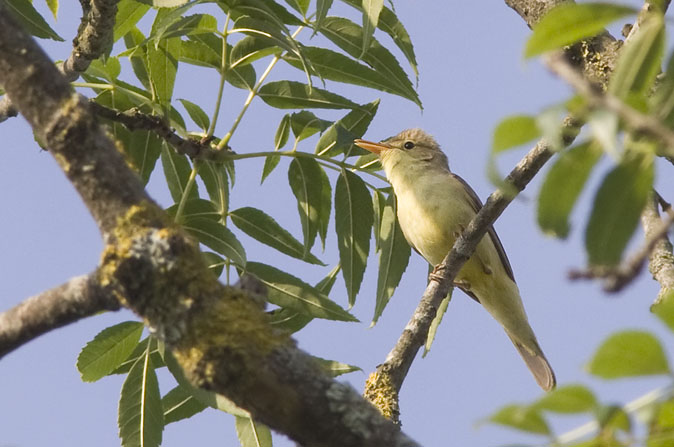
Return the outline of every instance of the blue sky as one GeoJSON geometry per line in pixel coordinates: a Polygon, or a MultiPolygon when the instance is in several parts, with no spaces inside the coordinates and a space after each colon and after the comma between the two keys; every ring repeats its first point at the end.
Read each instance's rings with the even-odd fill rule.
{"type": "MultiPolygon", "coordinates": [[[[468,180],[482,199],[495,190],[485,175],[493,127],[504,117],[516,113],[534,114],[568,97],[569,90],[535,61],[525,62],[521,55],[529,31],[523,21],[502,2],[396,2],[396,11],[413,38],[420,69],[419,93],[424,106],[423,114],[412,102],[360,88],[337,89],[363,104],[381,97],[379,112],[365,137],[376,141],[409,127],[421,127],[433,134],[448,154],[452,170],[468,180]]],[[[613,330],[641,327],[655,332],[668,347],[673,337],[647,310],[659,288],[647,273],[617,296],[606,296],[595,283],[571,283],[565,278],[569,267],[584,267],[583,228],[599,176],[594,177],[572,217],[572,235],[564,242],[545,237],[536,226],[536,195],[542,180],[540,174],[497,222],[496,227],[509,256],[532,325],[561,385],[580,382],[594,388],[602,402],[623,403],[668,382],[666,378],[607,382],[592,378],[582,370],[597,346],[613,330]]],[[[416,360],[401,391],[402,430],[424,445],[496,446],[519,441],[544,441],[495,426],[475,424],[506,403],[532,401],[542,393],[498,324],[473,301],[457,291],[429,356],[416,360]]],[[[24,119],[15,118],[1,124],[3,162],[0,166],[0,184],[5,212],[0,222],[2,241],[0,303],[2,310],[69,278],[95,269],[102,246],[95,224],[50,156],[38,148],[24,119]]],[[[111,324],[134,318],[129,312],[117,312],[84,320],[35,340],[0,361],[0,381],[2,385],[0,446],[117,444],[116,409],[122,377],[111,377],[94,384],[82,383],[74,366],[79,351],[97,332],[111,324]]],[[[400,286],[376,326],[370,329],[376,285],[376,258],[372,255],[354,312],[362,323],[313,322],[298,335],[299,346],[315,355],[361,366],[365,372],[342,377],[361,391],[367,374],[382,362],[402,331],[425,288],[427,263],[414,253],[400,286]]],[[[286,178],[287,159],[260,187],[261,159],[238,161],[237,181],[232,194],[232,209],[249,205],[263,209],[299,238],[300,230],[295,203],[286,178]]],[[[231,416],[209,410],[191,420],[170,425],[164,431],[164,446],[179,446],[189,442],[222,445],[237,445],[231,416]]],[[[283,113],[256,100],[230,143],[240,153],[273,149],[273,134],[283,113]]],[[[218,79],[202,70],[180,71],[175,98],[187,98],[211,112],[218,79]]],[[[275,259],[275,263],[308,280],[318,281],[331,268],[307,267],[241,235],[250,260],[275,259]]],[[[71,4],[63,4],[55,29],[69,42],[73,35],[80,12],[71,4]]],[[[224,134],[243,101],[244,93],[229,88],[224,99],[232,111],[223,110],[219,132],[224,134]]],[[[148,190],[164,207],[172,204],[159,170],[155,171],[148,190]]],[[[333,223],[327,251],[319,257],[332,266],[338,260],[333,223]]],[[[501,157],[500,169],[507,173],[529,147],[501,157]]],[[[554,428],[560,433],[582,423],[584,418],[557,418],[554,428]]],[[[70,47],[42,41],[54,59],[65,59],[70,47]]],[[[657,187],[665,192],[674,190],[674,182],[657,173],[657,187]]],[[[339,281],[331,297],[346,306],[345,289],[339,281]]],[[[280,65],[270,79],[282,79],[291,71],[280,65]]],[[[172,387],[168,376],[161,376],[164,393],[172,387]]],[[[312,152],[314,139],[298,149],[312,152]]],[[[318,116],[337,118],[338,114],[318,112],[318,116]]],[[[606,172],[611,164],[603,163],[598,172],[606,172]]],[[[275,445],[292,445],[281,437],[275,445]]]]}

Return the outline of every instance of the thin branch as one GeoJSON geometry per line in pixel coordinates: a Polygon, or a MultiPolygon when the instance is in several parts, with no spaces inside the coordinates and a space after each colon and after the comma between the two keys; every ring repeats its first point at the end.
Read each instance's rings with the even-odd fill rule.
{"type": "Polygon", "coordinates": [[[118,122],[130,130],[146,130],[154,132],[157,136],[163,139],[179,153],[184,154],[193,159],[198,159],[216,161],[222,161],[229,148],[222,150],[211,147],[208,141],[182,138],[163,120],[158,116],[146,114],[134,109],[122,112],[107,107],[90,100],[89,103],[93,111],[99,116],[109,120],[118,122]]]}
{"type": "Polygon", "coordinates": [[[672,251],[672,247],[667,238],[667,233],[674,223],[674,211],[669,210],[664,220],[659,217],[654,201],[650,200],[642,214],[642,221],[646,234],[645,242],[623,264],[616,266],[592,266],[583,270],[570,270],[569,275],[570,280],[589,279],[603,279],[603,289],[607,292],[618,292],[631,282],[641,271],[647,259],[650,259],[650,265],[653,276],[661,285],[663,289],[674,289],[674,271],[672,251]]]}
{"type": "MultiPolygon", "coordinates": [[[[69,82],[76,80],[82,72],[86,71],[92,61],[101,56],[107,49],[111,48],[118,0],[89,0],[80,0],[83,10],[83,14],[77,35],[73,41],[73,48],[67,60],[60,64],[59,68],[69,82]]],[[[9,95],[5,95],[0,101],[0,123],[10,118],[17,116],[18,112],[9,95]]]]}
{"type": "Polygon", "coordinates": [[[602,87],[590,81],[572,65],[564,54],[559,52],[554,52],[544,58],[546,63],[551,70],[568,83],[588,100],[591,107],[596,107],[608,109],[618,115],[630,129],[650,136],[659,140],[666,146],[660,155],[674,157],[674,132],[653,117],[642,113],[626,104],[618,98],[608,92],[604,92],[602,87]]]}
{"type": "Polygon", "coordinates": [[[13,308],[0,314],[0,358],[28,342],[49,331],[67,325],[105,310],[115,311],[120,308],[119,302],[102,288],[98,284],[96,274],[76,277],[59,286],[27,299],[13,308]]]}

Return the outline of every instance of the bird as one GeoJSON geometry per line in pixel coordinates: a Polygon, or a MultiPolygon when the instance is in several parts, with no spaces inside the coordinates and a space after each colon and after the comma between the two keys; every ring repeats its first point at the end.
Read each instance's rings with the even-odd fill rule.
{"type": "MultiPolygon", "coordinates": [[[[378,143],[361,139],[354,140],[354,144],[378,155],[382,166],[397,198],[397,215],[400,227],[408,243],[433,266],[437,267],[449,252],[456,240],[482,206],[480,199],[468,183],[450,170],[447,157],[433,137],[421,129],[414,128],[405,130],[396,135],[378,143]]],[[[458,273],[454,284],[486,309],[502,326],[541,388],[546,391],[554,389],[556,382],[555,374],[544,354],[529,323],[509,260],[494,228],[490,226],[488,232],[479,243],[474,253],[458,273]]]]}

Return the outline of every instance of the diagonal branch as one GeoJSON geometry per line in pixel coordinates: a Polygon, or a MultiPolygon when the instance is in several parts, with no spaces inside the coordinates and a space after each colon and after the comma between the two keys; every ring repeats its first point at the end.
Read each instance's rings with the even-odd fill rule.
{"type": "MultiPolygon", "coordinates": [[[[113,32],[117,10],[117,4],[119,0],[81,0],[83,14],[77,34],[73,41],[73,48],[67,60],[61,64],[60,69],[69,82],[76,80],[82,72],[86,71],[92,61],[99,57],[112,46],[113,32]]],[[[13,104],[9,96],[5,95],[0,101],[0,123],[18,114],[17,108],[13,104]]]]}
{"type": "Polygon", "coordinates": [[[52,330],[69,324],[102,311],[108,310],[112,311],[120,308],[119,302],[99,285],[95,273],[74,278],[59,286],[29,298],[13,308],[0,314],[0,358],[37,337],[52,330]]]}

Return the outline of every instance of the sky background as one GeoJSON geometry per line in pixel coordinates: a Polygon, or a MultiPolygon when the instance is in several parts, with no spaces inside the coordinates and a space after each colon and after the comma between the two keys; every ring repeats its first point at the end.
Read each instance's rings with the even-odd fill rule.
{"type": "MultiPolygon", "coordinates": [[[[494,189],[485,175],[493,127],[505,116],[521,113],[534,114],[567,98],[570,90],[535,61],[523,61],[522,53],[529,31],[522,19],[501,1],[485,2],[398,1],[394,4],[414,43],[420,71],[419,94],[424,106],[423,114],[413,103],[371,90],[339,86],[335,90],[362,104],[381,97],[379,111],[364,138],[377,141],[410,127],[421,127],[435,136],[449,156],[451,169],[469,181],[483,201],[494,189]]],[[[545,237],[535,224],[536,196],[544,175],[539,175],[495,224],[510,259],[533,328],[562,385],[579,382],[593,388],[603,403],[624,403],[669,382],[666,377],[608,382],[590,377],[583,368],[598,345],[613,331],[628,328],[646,329],[659,335],[671,359],[673,335],[648,312],[659,288],[647,272],[620,294],[606,296],[595,283],[570,282],[565,278],[570,267],[584,267],[583,230],[598,179],[612,166],[606,161],[597,169],[572,216],[572,233],[565,242],[545,237]]],[[[497,446],[517,442],[541,443],[546,440],[479,422],[504,404],[531,401],[543,395],[498,323],[461,292],[456,292],[429,356],[415,360],[400,394],[402,429],[423,445],[497,446]]],[[[0,124],[1,145],[0,190],[4,210],[0,219],[0,310],[97,267],[102,246],[98,231],[84,206],[49,154],[38,148],[26,123],[20,116],[0,124]]],[[[0,360],[0,447],[28,446],[117,445],[117,405],[123,377],[108,377],[94,384],[81,382],[75,364],[80,348],[108,325],[135,318],[130,312],[122,311],[89,318],[41,337],[0,360]]],[[[361,392],[366,377],[387,356],[408,320],[425,288],[427,267],[422,257],[413,254],[403,280],[377,325],[370,329],[377,275],[377,259],[372,256],[353,312],[362,323],[314,321],[297,336],[299,346],[312,354],[360,366],[364,370],[341,377],[361,392]]],[[[254,206],[266,211],[299,239],[300,229],[295,201],[287,182],[287,158],[261,187],[262,159],[239,160],[231,207],[254,206]]],[[[164,432],[164,446],[201,445],[237,446],[232,417],[212,409],[189,420],[169,425],[164,432]]],[[[273,150],[273,134],[284,112],[272,109],[256,99],[230,144],[239,153],[273,150]]],[[[279,265],[309,282],[316,282],[328,272],[338,259],[333,221],[325,253],[316,252],[329,267],[308,266],[238,234],[251,260],[279,265]]],[[[181,67],[174,99],[187,98],[211,112],[217,89],[217,78],[210,71],[181,67]]],[[[63,2],[55,28],[66,43],[40,42],[55,60],[67,57],[80,13],[75,4],[63,2]]],[[[243,102],[246,93],[229,87],[216,135],[224,134],[243,102]]],[[[160,169],[155,171],[147,189],[162,206],[172,205],[160,169]]],[[[672,168],[659,163],[656,184],[667,200],[673,201],[674,181],[663,173],[672,168]]],[[[586,421],[583,417],[556,417],[553,427],[559,434],[586,421]]],[[[507,173],[529,147],[501,157],[500,170],[507,173]]],[[[346,307],[345,293],[341,276],[330,298],[346,307]]],[[[269,80],[298,76],[297,72],[280,64],[269,80]]],[[[159,371],[163,394],[173,387],[165,371],[159,371]]],[[[335,119],[344,113],[316,111],[317,116],[335,119]]],[[[315,138],[299,146],[298,150],[313,151],[315,138]]],[[[361,19],[336,1],[336,13],[347,11],[356,21],[361,19]]],[[[277,435],[275,445],[293,445],[277,435]]],[[[376,36],[391,46],[379,30],[376,36]]]]}

